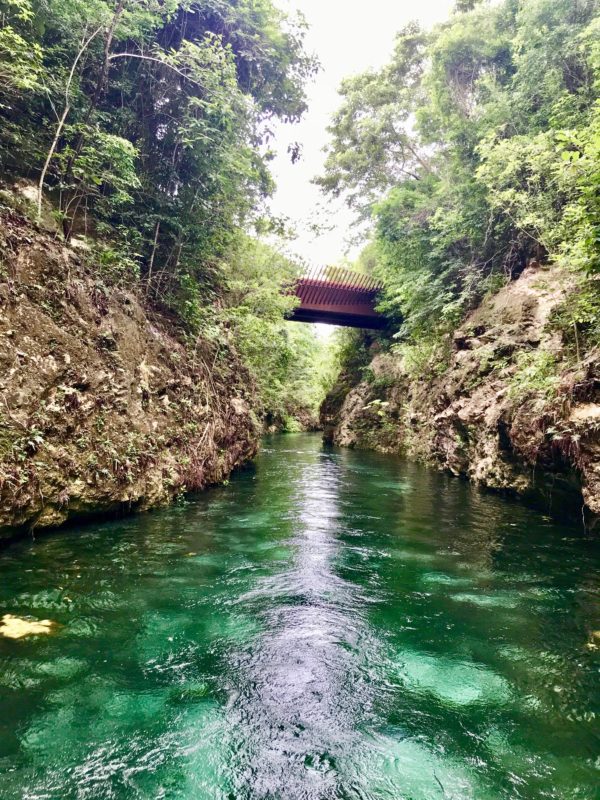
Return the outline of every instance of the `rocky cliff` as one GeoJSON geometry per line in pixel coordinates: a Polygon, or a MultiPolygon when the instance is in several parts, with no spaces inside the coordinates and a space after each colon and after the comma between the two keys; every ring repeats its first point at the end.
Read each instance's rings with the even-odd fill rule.
{"type": "Polygon", "coordinates": [[[565,270],[533,264],[517,279],[486,299],[438,349],[437,355],[417,365],[401,352],[372,348],[372,360],[357,382],[346,374],[323,406],[322,417],[326,438],[340,445],[398,452],[465,476],[478,483],[496,489],[509,489],[523,493],[543,483],[569,484],[581,492],[586,506],[595,513],[600,513],[600,351],[585,340],[585,327],[565,325],[563,318],[570,302],[581,302],[581,286],[565,270]]]}
{"type": "Polygon", "coordinates": [[[86,263],[90,257],[36,229],[17,213],[4,208],[0,218],[0,536],[13,535],[16,530],[58,525],[74,516],[147,508],[167,502],[184,491],[195,490],[226,478],[232,469],[254,455],[260,431],[251,411],[253,384],[233,351],[199,339],[191,344],[180,335],[174,322],[149,307],[140,296],[126,287],[110,287],[100,282],[86,263]]]}

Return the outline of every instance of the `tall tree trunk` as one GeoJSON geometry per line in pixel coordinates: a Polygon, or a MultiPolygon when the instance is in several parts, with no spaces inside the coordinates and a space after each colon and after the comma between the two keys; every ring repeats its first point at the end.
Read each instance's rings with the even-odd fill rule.
{"type": "Polygon", "coordinates": [[[125,7],[125,0],[119,0],[107,32],[104,50],[104,59],[102,68],[99,76],[94,95],[86,116],[86,123],[91,113],[98,103],[105,89],[107,80],[110,61],[110,52],[116,27],[125,7]]]}

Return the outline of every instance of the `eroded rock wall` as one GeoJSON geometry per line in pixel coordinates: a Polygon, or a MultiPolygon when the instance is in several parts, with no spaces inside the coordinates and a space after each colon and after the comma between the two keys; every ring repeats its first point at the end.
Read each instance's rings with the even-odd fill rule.
{"type": "Polygon", "coordinates": [[[253,385],[232,349],[214,347],[201,339],[192,344],[185,343],[173,321],[150,309],[130,287],[108,288],[96,279],[79,252],[38,231],[16,213],[5,211],[0,220],[0,535],[13,535],[17,530],[57,525],[74,516],[152,507],[167,502],[182,492],[224,480],[233,468],[255,455],[260,429],[252,413],[253,385]]]}
{"type": "Polygon", "coordinates": [[[450,354],[445,367],[415,375],[398,354],[376,353],[368,370],[369,377],[345,391],[334,393],[322,407],[322,421],[328,440],[340,445],[399,452],[464,476],[487,487],[525,492],[545,478],[578,487],[589,510],[600,514],[600,353],[596,350],[581,354],[578,364],[568,357],[560,331],[551,322],[553,313],[572,289],[570,276],[557,268],[532,265],[519,278],[483,302],[448,343],[450,354]]]}

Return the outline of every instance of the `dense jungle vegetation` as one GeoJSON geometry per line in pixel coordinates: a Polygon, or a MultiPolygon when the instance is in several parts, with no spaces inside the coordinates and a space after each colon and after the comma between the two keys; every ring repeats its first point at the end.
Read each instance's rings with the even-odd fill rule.
{"type": "MultiPolygon", "coordinates": [[[[260,235],[284,233],[285,223],[268,215],[265,202],[274,187],[269,171],[273,123],[298,121],[306,108],[304,87],[319,66],[304,47],[305,22],[282,13],[271,0],[0,0],[0,179],[6,189],[24,181],[36,191],[25,211],[68,241],[85,238],[89,262],[100,283],[136,285],[150,304],[172,313],[186,336],[234,342],[256,377],[265,416],[293,427],[293,416],[315,409],[333,375],[335,357],[308,328],[284,323],[293,301],[283,290],[300,268],[260,235]]],[[[577,289],[566,301],[555,322],[572,342],[574,356],[600,340],[600,3],[595,0],[458,0],[450,20],[427,32],[414,23],[399,32],[391,61],[381,69],[348,78],[341,87],[342,103],[332,120],[325,172],[317,181],[326,193],[346,197],[369,240],[355,267],[378,276],[384,287],[380,309],[392,319],[396,345],[418,373],[429,367],[442,368],[449,334],[482,297],[518,275],[530,261],[556,260],[579,276],[577,289]]],[[[341,358],[356,358],[356,333],[341,336],[341,358]]],[[[13,204],[13,193],[3,192],[1,203],[13,204]]]]}
{"type": "Polygon", "coordinates": [[[557,261],[576,275],[577,288],[556,316],[556,323],[572,341],[575,358],[582,347],[600,342],[600,295],[597,278],[600,270],[600,5],[597,0],[459,0],[449,21],[428,32],[411,23],[398,34],[392,60],[379,71],[369,71],[346,80],[341,87],[342,103],[332,120],[325,172],[317,181],[325,192],[344,197],[372,236],[360,258],[358,266],[378,276],[385,287],[380,309],[395,319],[396,345],[419,374],[426,366],[443,368],[445,335],[457,327],[466,312],[484,296],[519,274],[530,261],[557,261]]]}
{"type": "MultiPolygon", "coordinates": [[[[304,86],[318,65],[304,50],[304,20],[288,18],[269,0],[13,0],[0,0],[0,176],[6,190],[21,179],[37,189],[27,211],[67,241],[86,237],[90,263],[100,283],[137,285],[150,303],[174,314],[188,338],[200,335],[216,342],[233,339],[257,378],[264,411],[281,422],[300,409],[315,410],[321,393],[320,378],[312,368],[322,349],[310,328],[285,324],[284,316],[294,302],[281,291],[299,267],[255,237],[255,233],[276,232],[282,225],[267,214],[264,201],[273,189],[269,168],[271,129],[275,120],[298,121],[306,107],[304,86]]],[[[12,195],[5,190],[1,202],[9,206],[12,195]]]]}

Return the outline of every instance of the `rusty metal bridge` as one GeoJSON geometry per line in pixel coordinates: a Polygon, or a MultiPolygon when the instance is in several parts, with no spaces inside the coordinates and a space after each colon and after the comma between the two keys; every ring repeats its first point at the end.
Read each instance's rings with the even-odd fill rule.
{"type": "Polygon", "coordinates": [[[381,287],[374,278],[348,269],[335,267],[316,268],[297,280],[293,290],[301,302],[293,311],[290,318],[295,321],[312,323],[317,322],[346,327],[373,329],[384,329],[387,325],[387,319],[375,310],[376,298],[381,287]]]}

